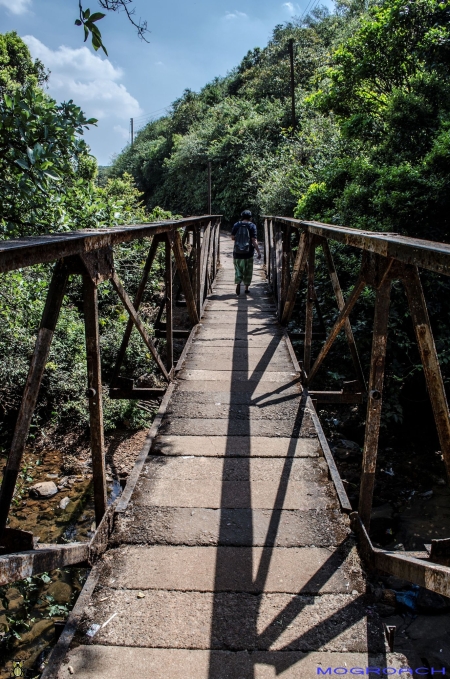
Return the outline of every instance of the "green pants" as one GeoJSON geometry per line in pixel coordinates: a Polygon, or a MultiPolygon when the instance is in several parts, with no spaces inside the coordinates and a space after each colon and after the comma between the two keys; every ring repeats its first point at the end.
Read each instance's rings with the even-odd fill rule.
{"type": "Polygon", "coordinates": [[[249,258],[243,259],[234,259],[235,275],[235,284],[243,282],[246,287],[250,285],[252,279],[253,267],[253,257],[249,258]]]}

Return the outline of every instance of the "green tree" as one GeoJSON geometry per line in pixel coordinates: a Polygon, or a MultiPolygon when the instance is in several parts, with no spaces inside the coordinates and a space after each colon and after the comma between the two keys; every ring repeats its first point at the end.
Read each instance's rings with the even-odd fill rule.
{"type": "Polygon", "coordinates": [[[32,61],[28,48],[15,31],[4,34],[0,34],[0,97],[6,93],[13,94],[19,89],[26,86],[41,86],[47,81],[48,76],[42,63],[38,60],[32,61]]]}

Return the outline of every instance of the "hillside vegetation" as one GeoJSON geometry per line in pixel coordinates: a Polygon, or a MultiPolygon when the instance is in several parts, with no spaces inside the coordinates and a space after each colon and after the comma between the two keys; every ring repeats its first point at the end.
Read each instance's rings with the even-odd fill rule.
{"type": "MultiPolygon", "coordinates": [[[[333,13],[320,8],[304,19],[275,27],[268,46],[252,48],[232,72],[209,83],[198,93],[187,90],[173,104],[169,114],[151,123],[138,133],[134,146],[126,148],[99,182],[95,160],[83,139],[83,130],[97,121],[87,119],[74,102],[58,104],[45,93],[46,66],[32,60],[26,46],[14,32],[0,36],[0,234],[2,238],[134,222],[178,214],[201,214],[207,211],[207,163],[212,162],[213,210],[231,223],[245,205],[254,211],[257,222],[263,213],[292,215],[367,229],[386,230],[437,240],[449,241],[450,119],[450,0],[368,0],[337,0],[333,13]],[[288,42],[294,39],[297,120],[294,131],[291,119],[288,42]]],[[[51,270],[44,266],[3,275],[0,281],[0,379],[0,418],[4,425],[4,442],[11,436],[51,270]]],[[[86,427],[85,362],[81,292],[76,282],[67,295],[33,426],[56,427],[68,421],[86,427]]],[[[401,395],[414,391],[425,399],[423,377],[402,291],[394,284],[391,319],[392,329],[386,384],[385,421],[401,421],[405,404],[401,395]]],[[[450,363],[449,331],[450,303],[448,280],[425,274],[423,279],[444,373],[450,363]]],[[[104,378],[106,383],[127,317],[105,283],[100,289],[104,378]]],[[[136,288],[145,255],[145,243],[117,248],[116,264],[131,296],[136,288]]],[[[369,365],[374,294],[369,290],[362,296],[354,322],[355,334],[367,370],[369,365]]],[[[339,341],[320,378],[329,386],[353,374],[339,341]]],[[[345,294],[351,290],[359,263],[359,256],[340,246],[333,247],[345,294]]],[[[133,403],[112,403],[104,396],[107,425],[141,421],[133,403]]],[[[318,266],[317,289],[328,326],[337,317],[331,287],[318,266]]],[[[128,371],[137,377],[154,371],[154,366],[136,339],[130,353],[128,371]]],[[[160,295],[162,273],[157,271],[149,289],[145,314],[151,319],[160,295]]],[[[292,322],[299,329],[300,316],[292,322]]]]}
{"type": "Polygon", "coordinates": [[[112,175],[132,174],[150,209],[156,205],[185,214],[202,214],[207,208],[206,171],[208,161],[212,162],[213,190],[213,212],[223,214],[227,220],[234,220],[244,204],[258,214],[284,214],[371,229],[396,231],[439,240],[449,240],[450,121],[450,3],[446,0],[384,0],[366,3],[359,0],[338,0],[333,13],[319,8],[304,20],[276,26],[267,47],[252,49],[229,75],[212,80],[198,93],[187,90],[173,104],[170,114],[147,125],[137,136],[134,146],[126,148],[113,163],[112,175]],[[295,44],[297,130],[291,129],[288,41],[293,37],[295,44]]]}

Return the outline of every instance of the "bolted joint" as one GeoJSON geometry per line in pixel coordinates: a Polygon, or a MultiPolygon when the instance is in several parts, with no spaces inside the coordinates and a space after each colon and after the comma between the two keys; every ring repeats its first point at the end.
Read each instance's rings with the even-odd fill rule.
{"type": "Polygon", "coordinates": [[[88,388],[86,391],[86,397],[90,398],[94,398],[96,395],[96,390],[93,388],[88,388]]]}
{"type": "Polygon", "coordinates": [[[369,395],[371,396],[369,397],[376,401],[380,400],[382,396],[381,392],[378,390],[371,390],[369,395]]]}

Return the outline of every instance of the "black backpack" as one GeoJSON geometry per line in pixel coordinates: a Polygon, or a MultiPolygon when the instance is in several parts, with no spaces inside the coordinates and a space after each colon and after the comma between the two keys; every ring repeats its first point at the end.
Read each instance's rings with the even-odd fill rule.
{"type": "Polygon", "coordinates": [[[247,224],[242,223],[244,222],[239,222],[239,226],[235,236],[234,251],[235,255],[249,254],[250,252],[251,239],[250,230],[247,224]]]}

